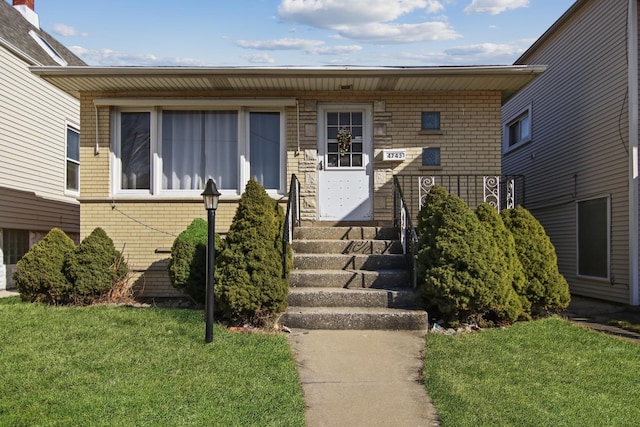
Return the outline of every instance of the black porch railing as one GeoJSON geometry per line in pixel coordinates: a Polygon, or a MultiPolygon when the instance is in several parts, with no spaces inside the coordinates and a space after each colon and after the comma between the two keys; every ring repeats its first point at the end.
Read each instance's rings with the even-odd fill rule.
{"type": "Polygon", "coordinates": [[[283,277],[286,278],[287,270],[287,259],[289,246],[292,242],[294,228],[300,225],[300,183],[295,174],[292,174],[290,184],[283,232],[282,245],[282,257],[283,277]]]}
{"type": "Polygon", "coordinates": [[[401,189],[409,211],[417,216],[422,206],[425,197],[433,185],[443,186],[449,193],[455,194],[461,198],[473,209],[483,202],[488,202],[500,210],[519,205],[525,206],[525,180],[523,175],[510,175],[506,176],[486,175],[430,175],[424,174],[418,175],[409,174],[395,176],[401,189]]]}
{"type": "Polygon", "coordinates": [[[403,195],[403,191],[397,175],[394,175],[393,181],[394,207],[394,215],[393,217],[394,227],[399,231],[401,244],[410,270],[411,283],[414,288],[417,286],[417,253],[418,239],[416,231],[413,225],[412,217],[408,206],[403,195]]]}

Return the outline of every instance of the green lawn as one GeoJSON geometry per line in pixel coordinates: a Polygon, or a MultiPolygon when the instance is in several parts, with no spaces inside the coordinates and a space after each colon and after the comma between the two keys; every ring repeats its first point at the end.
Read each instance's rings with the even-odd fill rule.
{"type": "Polygon", "coordinates": [[[0,426],[67,426],[71,425],[94,426],[184,426],[305,426],[304,404],[295,365],[286,338],[280,335],[236,333],[215,327],[213,344],[204,344],[204,316],[202,311],[177,309],[88,307],[84,308],[56,307],[23,303],[17,298],[0,299],[0,426]]]}
{"type": "Polygon", "coordinates": [[[628,426],[637,425],[640,415],[640,344],[630,342],[582,328],[556,317],[532,322],[522,322],[506,329],[486,330],[480,333],[451,336],[431,334],[427,338],[424,376],[427,390],[437,409],[444,426],[628,426]]]}

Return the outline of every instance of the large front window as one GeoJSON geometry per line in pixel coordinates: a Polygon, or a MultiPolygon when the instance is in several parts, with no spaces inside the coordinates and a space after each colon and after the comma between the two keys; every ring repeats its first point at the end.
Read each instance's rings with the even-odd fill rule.
{"type": "Polygon", "coordinates": [[[200,110],[173,108],[155,108],[142,111],[120,110],[116,113],[114,151],[116,156],[114,189],[116,193],[167,195],[199,195],[208,179],[212,177],[223,194],[240,194],[250,176],[261,183],[268,192],[282,192],[285,172],[282,167],[284,155],[284,123],[282,110],[254,110],[247,108],[212,110],[200,110]]]}

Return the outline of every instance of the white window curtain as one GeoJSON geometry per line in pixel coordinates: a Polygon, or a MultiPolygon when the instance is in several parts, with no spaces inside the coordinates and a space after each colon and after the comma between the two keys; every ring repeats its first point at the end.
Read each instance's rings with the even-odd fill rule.
{"type": "Polygon", "coordinates": [[[237,190],[238,178],[238,115],[236,111],[164,111],[162,115],[162,150],[163,172],[163,190],[198,190],[204,188],[204,183],[210,178],[214,179],[219,189],[237,190]]]}
{"type": "Polygon", "coordinates": [[[276,112],[252,112],[250,115],[250,160],[251,176],[257,181],[266,189],[279,189],[280,185],[280,113],[276,112]]]}

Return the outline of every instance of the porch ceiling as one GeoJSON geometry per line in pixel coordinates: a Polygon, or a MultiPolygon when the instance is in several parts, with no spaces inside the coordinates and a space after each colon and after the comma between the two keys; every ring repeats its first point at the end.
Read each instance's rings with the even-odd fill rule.
{"type": "Polygon", "coordinates": [[[546,66],[517,65],[511,66],[427,67],[389,67],[373,68],[351,67],[303,68],[226,68],[186,67],[59,67],[41,66],[31,67],[31,71],[72,96],[79,97],[81,92],[147,92],[156,93],[176,91],[251,91],[256,92],[279,91],[458,91],[500,91],[504,101],[542,73],[546,66]]]}

